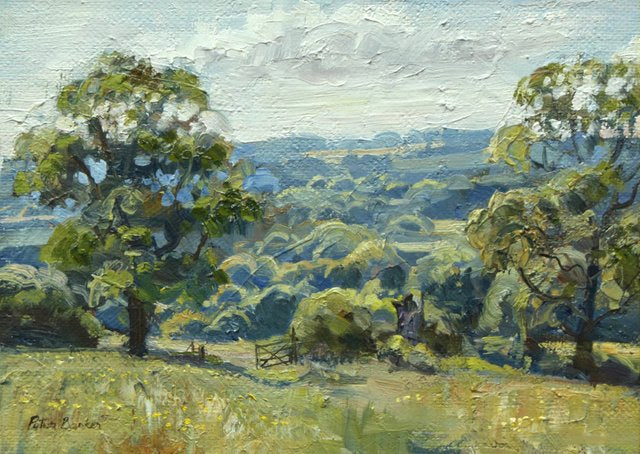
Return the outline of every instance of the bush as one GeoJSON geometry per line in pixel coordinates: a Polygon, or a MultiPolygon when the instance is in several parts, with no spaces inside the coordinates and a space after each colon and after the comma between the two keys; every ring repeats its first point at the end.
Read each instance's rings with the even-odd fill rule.
{"type": "Polygon", "coordinates": [[[296,298],[293,294],[293,289],[283,285],[278,285],[270,287],[264,292],[258,296],[253,313],[253,322],[247,333],[247,337],[251,339],[261,339],[286,333],[293,317],[296,307],[296,298]]]}
{"type": "Polygon", "coordinates": [[[294,316],[293,325],[301,342],[301,353],[307,353],[324,355],[330,354],[342,357],[348,357],[363,353],[372,353],[376,351],[373,327],[372,314],[368,308],[356,305],[356,291],[349,289],[334,288],[313,295],[301,301],[294,316]]]}
{"type": "Polygon", "coordinates": [[[7,296],[0,296],[0,344],[13,345],[21,344],[42,347],[58,347],[72,345],[91,347],[95,347],[102,332],[102,326],[94,316],[80,308],[71,306],[65,301],[64,294],[56,290],[26,289],[7,296]]]}
{"type": "Polygon", "coordinates": [[[379,358],[385,358],[389,360],[397,366],[404,367],[412,367],[423,372],[434,373],[439,370],[439,360],[429,349],[425,344],[419,343],[413,347],[407,339],[399,335],[393,335],[383,342],[379,342],[378,351],[379,358]]]}
{"type": "Polygon", "coordinates": [[[75,298],[67,285],[67,279],[63,273],[45,268],[39,269],[32,266],[12,264],[0,268],[0,343],[7,345],[23,344],[42,347],[57,347],[74,345],[95,347],[102,332],[102,326],[94,316],[77,305],[75,298]]]}

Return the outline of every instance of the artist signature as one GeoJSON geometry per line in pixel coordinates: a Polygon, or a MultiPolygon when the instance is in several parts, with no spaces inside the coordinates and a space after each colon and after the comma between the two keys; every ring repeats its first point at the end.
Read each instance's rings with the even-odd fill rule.
{"type": "Polygon", "coordinates": [[[101,424],[105,422],[109,417],[106,415],[102,415],[96,420],[91,420],[87,418],[80,420],[73,420],[66,416],[59,419],[48,418],[37,415],[32,415],[29,421],[27,429],[30,430],[51,429],[66,430],[89,429],[101,429],[101,424]]]}

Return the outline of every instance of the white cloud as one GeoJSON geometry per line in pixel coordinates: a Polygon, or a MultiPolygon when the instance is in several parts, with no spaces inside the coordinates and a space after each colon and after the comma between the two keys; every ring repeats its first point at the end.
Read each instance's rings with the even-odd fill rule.
{"type": "Polygon", "coordinates": [[[389,129],[401,131],[447,125],[472,128],[495,127],[504,117],[509,106],[513,87],[522,74],[521,68],[534,69],[530,59],[551,53],[564,44],[580,19],[571,17],[564,11],[548,12],[533,8],[496,8],[495,12],[480,11],[477,6],[435,7],[417,14],[406,4],[391,2],[376,7],[349,4],[328,13],[313,2],[304,1],[289,10],[279,9],[266,14],[248,14],[246,25],[239,29],[216,30],[203,23],[196,31],[196,35],[177,51],[186,54],[193,52],[194,68],[202,74],[217,108],[229,117],[235,129],[234,139],[251,140],[303,131],[329,136],[370,136],[389,129]]]}
{"type": "MultiPolygon", "coordinates": [[[[24,125],[20,123],[29,109],[45,97],[53,97],[63,78],[81,75],[91,58],[106,48],[118,48],[151,58],[158,64],[183,64],[198,72],[211,98],[218,124],[233,127],[230,137],[243,142],[294,133],[312,133],[332,137],[368,137],[391,129],[398,132],[442,126],[473,128],[493,128],[508,116],[513,88],[518,79],[549,60],[574,57],[578,51],[605,58],[628,43],[638,29],[637,8],[622,0],[605,8],[592,2],[570,1],[547,3],[504,0],[493,2],[392,1],[372,4],[335,2],[323,7],[310,0],[280,2],[233,6],[224,2],[190,2],[183,12],[170,1],[171,9],[151,8],[132,2],[109,5],[91,0],[86,8],[69,15],[70,7],[62,7],[56,12],[39,11],[32,23],[54,24],[43,33],[24,33],[24,26],[8,24],[5,44],[11,63],[6,74],[0,73],[0,155],[7,155],[16,131],[41,120],[47,109],[37,108],[24,125]],[[614,20],[617,25],[615,32],[609,26],[614,20]]],[[[28,13],[17,9],[17,18],[26,20],[28,13]]]]}

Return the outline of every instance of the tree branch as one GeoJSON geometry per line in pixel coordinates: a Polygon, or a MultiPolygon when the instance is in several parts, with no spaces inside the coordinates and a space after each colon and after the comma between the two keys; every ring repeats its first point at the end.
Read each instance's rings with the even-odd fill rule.
{"type": "Polygon", "coordinates": [[[618,313],[624,309],[626,309],[627,305],[633,300],[631,299],[639,293],[637,292],[633,293],[627,300],[618,307],[607,311],[602,314],[594,319],[589,328],[589,331],[593,330],[598,324],[607,318],[614,315],[618,313]]]}
{"type": "Polygon", "coordinates": [[[563,332],[568,335],[572,337],[573,338],[575,338],[579,335],[575,331],[568,326],[563,323],[560,323],[560,327],[563,332]]]}
{"type": "Polygon", "coordinates": [[[628,199],[624,202],[618,201],[611,206],[611,211],[613,211],[630,207],[636,199],[638,191],[640,188],[640,179],[638,179],[632,188],[631,192],[628,199]]]}
{"type": "Polygon", "coordinates": [[[102,199],[102,196],[100,188],[91,174],[90,170],[84,162],[84,161],[77,156],[73,155],[73,160],[76,164],[81,172],[86,175],[92,189],[96,195],[97,199],[102,199]]]}
{"type": "Polygon", "coordinates": [[[195,252],[194,253],[192,257],[194,261],[198,259],[201,253],[201,252],[205,245],[208,239],[208,235],[204,230],[201,235],[200,241],[195,252]]]}
{"type": "Polygon", "coordinates": [[[155,253],[156,257],[160,258],[165,254],[174,250],[179,244],[182,238],[180,234],[179,235],[167,220],[165,223],[164,229],[167,234],[168,238],[167,237],[168,242],[164,245],[156,250],[155,253]]]}
{"type": "MultiPolygon", "coordinates": [[[[130,227],[130,223],[127,215],[122,208],[120,204],[121,202],[121,197],[119,196],[115,198],[114,203],[114,208],[118,213],[122,221],[122,223],[128,227],[130,227]]],[[[110,222],[110,228],[113,224],[113,222],[110,222]]]]}
{"type": "Polygon", "coordinates": [[[616,142],[609,161],[612,164],[616,162],[619,158],[624,148],[625,139],[623,133],[621,136],[617,138],[616,142]]]}
{"type": "Polygon", "coordinates": [[[576,125],[574,120],[570,120],[569,123],[571,135],[571,140],[574,151],[577,159],[580,164],[584,163],[584,160],[581,155],[576,140],[576,136],[577,132],[576,125]]]}
{"type": "Polygon", "coordinates": [[[569,301],[572,299],[567,297],[558,295],[551,295],[544,292],[532,282],[530,278],[526,274],[523,268],[519,266],[518,271],[521,278],[527,287],[535,294],[544,300],[551,301],[569,301]]]}
{"type": "MultiPolygon", "coordinates": [[[[616,314],[626,308],[628,304],[632,301],[634,297],[640,293],[640,290],[639,290],[629,295],[629,296],[625,301],[620,303],[617,308],[611,309],[605,312],[593,320],[593,321],[590,327],[590,330],[594,329],[600,322],[611,316],[616,314]]],[[[632,284],[640,275],[640,269],[634,276],[629,284],[623,289],[623,293],[627,291],[632,284]]]]}
{"type": "Polygon", "coordinates": [[[544,301],[554,302],[558,302],[562,305],[567,307],[579,318],[585,321],[588,321],[587,317],[574,304],[571,297],[551,295],[544,292],[532,282],[521,267],[519,267],[518,271],[525,284],[533,293],[544,301]]]}
{"type": "Polygon", "coordinates": [[[64,193],[60,194],[42,201],[43,204],[47,206],[51,206],[53,205],[60,200],[61,200],[70,196],[72,194],[68,192],[64,193]]]}
{"type": "Polygon", "coordinates": [[[92,118],[89,123],[94,130],[98,139],[100,149],[107,159],[107,160],[111,160],[112,158],[111,152],[109,148],[107,138],[100,121],[98,118],[92,118]]]}
{"type": "Polygon", "coordinates": [[[559,258],[559,257],[550,254],[544,253],[543,253],[538,254],[542,257],[548,258],[556,261],[562,271],[568,272],[575,268],[578,268],[588,277],[586,272],[583,266],[577,263],[572,265],[573,266],[563,266],[559,258]]]}

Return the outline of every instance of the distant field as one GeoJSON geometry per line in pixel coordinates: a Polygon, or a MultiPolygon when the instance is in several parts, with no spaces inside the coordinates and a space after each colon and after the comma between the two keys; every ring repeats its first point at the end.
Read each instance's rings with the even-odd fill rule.
{"type": "MultiPolygon", "coordinates": [[[[640,402],[636,389],[603,385],[596,386],[547,377],[528,376],[512,370],[499,368],[491,373],[467,370],[448,375],[427,375],[405,370],[390,371],[388,364],[371,360],[334,367],[304,365],[255,371],[253,367],[252,343],[209,346],[226,362],[218,367],[183,364],[162,356],[141,361],[113,351],[53,352],[34,351],[0,352],[0,452],[50,453],[55,452],[183,452],[258,453],[309,452],[313,453],[478,452],[500,453],[637,452],[640,445],[640,402]],[[56,424],[57,428],[37,427],[56,424]]],[[[182,349],[183,344],[171,343],[173,348],[182,349]]]]}

